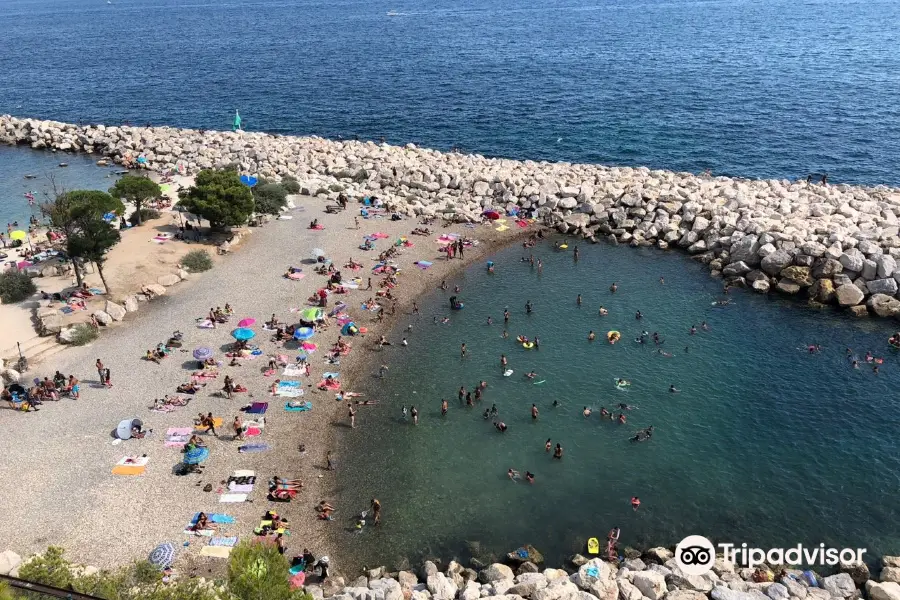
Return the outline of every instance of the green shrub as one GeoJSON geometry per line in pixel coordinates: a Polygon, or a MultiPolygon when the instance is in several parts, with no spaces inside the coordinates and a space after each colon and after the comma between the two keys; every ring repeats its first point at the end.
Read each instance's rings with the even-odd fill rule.
{"type": "Polygon", "coordinates": [[[228,573],[228,583],[231,593],[240,600],[307,600],[311,597],[300,590],[292,590],[289,581],[289,560],[280,553],[276,545],[268,542],[255,540],[240,543],[231,554],[228,573]]]}
{"type": "Polygon", "coordinates": [[[195,250],[186,254],[181,261],[181,265],[188,271],[192,273],[197,273],[207,271],[213,267],[213,262],[211,257],[206,250],[195,250]]]}
{"type": "Polygon", "coordinates": [[[253,188],[253,196],[255,204],[255,212],[261,214],[278,214],[286,204],[286,199],[287,193],[284,187],[278,183],[265,182],[259,184],[253,188]]]}
{"type": "Polygon", "coordinates": [[[28,275],[20,271],[11,271],[0,274],[0,299],[5,304],[10,304],[22,301],[30,297],[36,293],[37,289],[34,283],[28,275]]]}
{"type": "Polygon", "coordinates": [[[364,182],[368,180],[368,171],[364,169],[361,169],[355,173],[352,178],[354,182],[359,183],[364,182]]]}
{"type": "Polygon", "coordinates": [[[298,181],[292,175],[286,175],[282,177],[281,185],[288,194],[299,194],[301,190],[301,187],[298,181]]]}
{"type": "Polygon", "coordinates": [[[135,211],[130,214],[128,218],[129,223],[133,226],[137,225],[138,219],[138,214],[140,214],[140,218],[142,223],[148,220],[156,219],[160,218],[161,214],[160,212],[154,209],[142,208],[138,211],[135,211]]]}
{"type": "Polygon", "coordinates": [[[99,336],[98,331],[88,324],[79,324],[72,327],[75,331],[70,337],[70,344],[74,346],[82,346],[90,343],[96,340],[99,336]]]}

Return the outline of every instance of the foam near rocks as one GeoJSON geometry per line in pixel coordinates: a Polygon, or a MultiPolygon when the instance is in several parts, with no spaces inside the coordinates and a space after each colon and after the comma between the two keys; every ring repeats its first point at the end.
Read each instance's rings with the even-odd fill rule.
{"type": "MultiPolygon", "coordinates": [[[[0,142],[41,148],[97,153],[120,164],[143,156],[143,168],[156,171],[179,170],[190,173],[237,163],[243,171],[274,179],[287,175],[297,177],[304,194],[334,199],[340,194],[380,197],[401,213],[430,215],[451,213],[461,220],[478,220],[485,209],[519,208],[570,234],[638,246],[679,247],[696,257],[729,285],[750,287],[756,291],[803,295],[816,303],[835,303],[858,315],[868,314],[866,299],[874,295],[897,297],[900,278],[896,260],[900,257],[900,189],[883,186],[820,185],[782,180],[751,180],[626,167],[510,160],[470,154],[444,153],[407,144],[403,147],[357,141],[333,141],[315,137],[293,137],[254,132],[226,132],[154,127],[79,125],[6,116],[0,116],[0,142]]],[[[875,314],[894,313],[894,309],[877,309],[875,314]]],[[[886,305],[881,297],[875,305],[886,305]]]]}

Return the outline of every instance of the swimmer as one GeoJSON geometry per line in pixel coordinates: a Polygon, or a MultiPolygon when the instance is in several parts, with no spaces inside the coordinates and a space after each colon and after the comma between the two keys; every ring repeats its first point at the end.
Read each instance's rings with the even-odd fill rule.
{"type": "Polygon", "coordinates": [[[507,330],[504,330],[501,335],[502,338],[505,339],[509,337],[509,334],[507,330]]]}
{"type": "Polygon", "coordinates": [[[601,413],[600,413],[602,418],[608,418],[612,419],[612,415],[605,407],[601,407],[601,413]]]}
{"type": "Polygon", "coordinates": [[[623,403],[618,403],[617,407],[622,410],[632,410],[636,407],[631,407],[630,405],[623,403]]]}
{"type": "Polygon", "coordinates": [[[812,354],[821,352],[821,346],[817,344],[811,344],[807,346],[807,351],[812,354]]]}
{"type": "Polygon", "coordinates": [[[878,375],[879,371],[879,368],[877,364],[873,366],[873,373],[874,375],[878,375]]]}
{"type": "Polygon", "coordinates": [[[630,382],[626,380],[620,378],[616,380],[616,385],[622,387],[620,386],[625,386],[630,385],[630,382]]]}
{"type": "Polygon", "coordinates": [[[504,422],[500,421],[495,421],[494,424],[495,428],[500,432],[503,433],[507,430],[507,426],[504,422]]]}
{"type": "Polygon", "coordinates": [[[659,279],[659,283],[662,285],[666,284],[665,283],[664,277],[660,277],[659,279]]]}
{"type": "Polygon", "coordinates": [[[530,301],[531,300],[527,301],[525,306],[526,312],[527,314],[531,314],[533,309],[533,307],[530,301]]]}
{"type": "Polygon", "coordinates": [[[661,349],[658,349],[658,353],[666,357],[672,357],[673,355],[671,353],[665,352],[661,349]]]}
{"type": "Polygon", "coordinates": [[[858,361],[857,360],[853,360],[852,362],[852,366],[854,369],[858,369],[859,367],[858,361]]]}
{"type": "Polygon", "coordinates": [[[709,331],[709,329],[710,329],[708,325],[704,320],[701,324],[701,329],[705,331],[709,331]]]}
{"type": "Polygon", "coordinates": [[[608,314],[608,310],[606,309],[601,305],[599,308],[599,312],[598,310],[600,316],[604,316],[608,314]]]}
{"type": "Polygon", "coordinates": [[[673,385],[675,384],[671,384],[669,388],[669,392],[672,393],[676,393],[681,392],[673,385]]]}
{"type": "Polygon", "coordinates": [[[460,293],[461,289],[460,290],[460,286],[456,285],[458,286],[455,286],[454,291],[456,293],[460,293]]]}
{"type": "Polygon", "coordinates": [[[545,452],[550,452],[552,447],[551,440],[549,437],[545,443],[545,452]]]}
{"type": "Polygon", "coordinates": [[[493,404],[491,408],[489,413],[491,417],[495,417],[498,416],[498,410],[496,406],[496,404],[493,404]]]}
{"type": "Polygon", "coordinates": [[[538,374],[534,371],[531,371],[525,374],[526,379],[527,378],[530,379],[534,379],[537,375],[538,374]]]}
{"type": "Polygon", "coordinates": [[[695,335],[697,330],[695,325],[692,325],[689,331],[690,335],[695,335]]]}
{"type": "Polygon", "coordinates": [[[557,443],[553,454],[553,458],[556,459],[561,459],[563,455],[563,449],[561,446],[561,444],[557,443]]]}
{"type": "Polygon", "coordinates": [[[553,401],[552,405],[553,407],[557,407],[560,406],[560,403],[558,399],[557,399],[553,401]]]}
{"type": "Polygon", "coordinates": [[[510,314],[508,310],[508,308],[504,308],[504,322],[507,323],[509,322],[510,314]]]}
{"type": "Polygon", "coordinates": [[[637,511],[640,506],[641,502],[639,498],[636,496],[631,498],[631,505],[634,511],[637,511]]]}
{"type": "Polygon", "coordinates": [[[865,361],[868,363],[873,362],[874,358],[873,353],[872,355],[871,351],[867,351],[865,355],[865,361]]]}
{"type": "Polygon", "coordinates": [[[593,330],[590,330],[588,336],[588,341],[594,341],[596,337],[596,336],[593,330]]]}
{"type": "Polygon", "coordinates": [[[642,319],[643,315],[642,315],[641,311],[638,310],[635,315],[635,319],[638,320],[642,319]]]}
{"type": "Polygon", "coordinates": [[[408,346],[408,342],[406,337],[402,338],[401,345],[405,347],[408,346]]]}
{"type": "Polygon", "coordinates": [[[478,385],[479,388],[483,390],[487,388],[488,385],[486,381],[482,380],[478,385]]]}
{"type": "Polygon", "coordinates": [[[408,410],[406,406],[404,405],[401,410],[401,417],[403,420],[407,420],[408,416],[408,410]]]}
{"type": "Polygon", "coordinates": [[[446,415],[448,411],[448,403],[445,399],[441,399],[441,412],[442,416],[446,416],[446,415]]]}
{"type": "Polygon", "coordinates": [[[537,420],[539,412],[538,409],[535,404],[532,404],[531,411],[531,415],[533,420],[537,420]]]}
{"type": "Polygon", "coordinates": [[[450,323],[450,319],[449,317],[445,317],[441,320],[441,324],[448,324],[450,323]]]}
{"type": "Polygon", "coordinates": [[[526,472],[525,479],[529,484],[533,484],[535,476],[531,472],[527,471],[526,472]]]}
{"type": "Polygon", "coordinates": [[[618,287],[616,283],[614,282],[609,288],[611,293],[615,293],[617,291],[618,287]]]}
{"type": "Polygon", "coordinates": [[[626,415],[625,417],[624,413],[620,413],[617,419],[619,424],[625,424],[626,422],[626,415]]]}
{"type": "Polygon", "coordinates": [[[581,306],[582,304],[582,298],[581,294],[578,294],[576,300],[576,304],[577,306],[581,306]]]}
{"type": "Polygon", "coordinates": [[[488,316],[487,321],[487,325],[492,325],[493,321],[491,316],[488,316]]]}
{"type": "MultiPolygon", "coordinates": [[[[592,413],[592,409],[588,407],[584,407],[583,411],[583,415],[585,418],[589,417],[592,413]]],[[[549,439],[548,442],[549,444],[549,439]]]]}
{"type": "Polygon", "coordinates": [[[511,468],[508,471],[507,476],[508,474],[509,479],[514,481],[520,478],[520,476],[519,472],[511,468]]]}

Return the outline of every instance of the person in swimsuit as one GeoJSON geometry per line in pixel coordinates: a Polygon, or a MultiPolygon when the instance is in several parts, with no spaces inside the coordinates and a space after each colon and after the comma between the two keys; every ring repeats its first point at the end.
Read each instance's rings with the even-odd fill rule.
{"type": "Polygon", "coordinates": [[[561,444],[557,443],[553,454],[553,458],[556,459],[561,459],[563,455],[563,449],[561,446],[561,444]]]}

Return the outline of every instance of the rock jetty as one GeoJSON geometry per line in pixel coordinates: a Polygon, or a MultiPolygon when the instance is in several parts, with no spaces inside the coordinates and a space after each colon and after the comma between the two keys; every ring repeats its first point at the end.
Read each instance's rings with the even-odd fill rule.
{"type": "Polygon", "coordinates": [[[147,170],[193,172],[237,163],[243,171],[274,179],[289,175],[299,180],[305,194],[334,200],[340,192],[354,197],[379,196],[395,210],[416,215],[451,215],[460,220],[479,220],[484,209],[517,207],[570,235],[633,245],[684,249],[729,286],[748,287],[760,293],[774,292],[806,298],[811,305],[836,305],[855,315],[897,316],[900,312],[900,268],[900,189],[883,186],[819,185],[802,181],[741,179],[637,168],[499,159],[473,154],[444,153],[408,144],[404,147],[360,141],[335,141],[314,137],[293,137],[254,132],[225,132],[157,127],[78,125],[0,115],[0,142],[63,151],[94,153],[119,164],[138,164],[147,170]]]}

